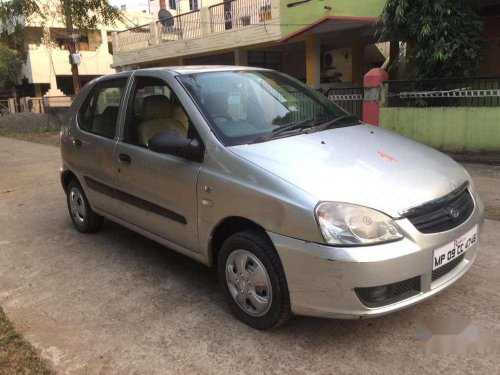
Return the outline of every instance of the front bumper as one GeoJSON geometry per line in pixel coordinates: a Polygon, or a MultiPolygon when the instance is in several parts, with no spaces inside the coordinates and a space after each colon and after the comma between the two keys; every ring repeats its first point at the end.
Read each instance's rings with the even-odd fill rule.
{"type": "Polygon", "coordinates": [[[476,195],[475,200],[475,208],[469,219],[464,223],[450,231],[434,234],[422,234],[406,219],[396,221],[406,237],[402,240],[381,245],[358,247],[336,247],[307,242],[269,232],[268,233],[280,257],[285,273],[290,294],[292,312],[299,315],[347,319],[367,318],[379,316],[408,307],[426,299],[444,290],[460,278],[472,266],[477,254],[477,244],[467,250],[463,259],[454,269],[439,279],[432,281],[432,263],[434,250],[458,238],[476,225],[479,225],[479,240],[484,219],[484,205],[476,195]],[[408,298],[380,307],[367,307],[356,295],[355,288],[374,287],[401,282],[416,277],[420,278],[420,292],[408,298]]]}

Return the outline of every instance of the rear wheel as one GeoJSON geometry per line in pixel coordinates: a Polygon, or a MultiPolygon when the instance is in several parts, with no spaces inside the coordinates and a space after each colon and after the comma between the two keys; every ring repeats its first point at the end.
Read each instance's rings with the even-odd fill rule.
{"type": "Polygon", "coordinates": [[[257,329],[268,329],[284,323],[291,316],[289,294],[285,276],[280,260],[270,240],[261,232],[254,230],[249,230],[234,234],[225,241],[218,256],[218,275],[225,298],[235,316],[248,325],[257,329]]]}
{"type": "Polygon", "coordinates": [[[101,227],[103,223],[103,217],[97,214],[92,210],[84,192],[80,184],[75,179],[69,182],[66,190],[67,192],[67,203],[70,216],[75,227],[79,232],[86,233],[92,233],[98,231],[101,227]]]}

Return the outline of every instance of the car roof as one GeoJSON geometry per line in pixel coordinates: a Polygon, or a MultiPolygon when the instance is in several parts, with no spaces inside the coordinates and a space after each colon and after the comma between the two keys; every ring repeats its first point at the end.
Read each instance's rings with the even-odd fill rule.
{"type": "Polygon", "coordinates": [[[244,66],[224,65],[190,65],[186,66],[180,66],[164,67],[145,69],[140,70],[145,71],[152,70],[150,71],[165,70],[174,72],[178,74],[187,74],[208,72],[227,71],[255,70],[268,70],[261,68],[244,66]]]}
{"type": "Polygon", "coordinates": [[[187,74],[207,72],[228,71],[254,70],[259,70],[264,71],[269,69],[260,68],[256,67],[240,66],[230,65],[190,65],[186,66],[177,66],[163,67],[147,68],[134,70],[134,72],[148,72],[169,71],[178,74],[187,74]]]}
{"type": "Polygon", "coordinates": [[[98,77],[89,82],[92,84],[105,80],[122,77],[128,77],[135,72],[148,72],[155,73],[163,71],[167,71],[178,75],[209,72],[234,71],[270,71],[270,69],[255,67],[228,65],[189,65],[187,66],[182,66],[160,67],[148,68],[124,71],[109,74],[98,77]]]}

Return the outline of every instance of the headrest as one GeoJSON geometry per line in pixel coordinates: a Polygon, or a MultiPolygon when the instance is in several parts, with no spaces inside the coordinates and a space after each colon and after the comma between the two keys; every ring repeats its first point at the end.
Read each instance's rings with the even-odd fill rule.
{"type": "Polygon", "coordinates": [[[169,100],[166,96],[162,95],[152,95],[144,98],[142,105],[142,114],[143,120],[151,120],[171,117],[172,111],[172,106],[169,100]]]}
{"type": "Polygon", "coordinates": [[[107,120],[113,120],[113,118],[116,122],[118,116],[119,108],[120,107],[112,106],[107,106],[104,110],[101,117],[107,120]]]}
{"type": "Polygon", "coordinates": [[[188,126],[189,120],[183,108],[179,105],[174,105],[174,107],[172,113],[172,117],[176,120],[183,124],[186,128],[186,130],[188,126]]]}
{"type": "Polygon", "coordinates": [[[228,94],[225,92],[214,92],[209,94],[205,97],[204,104],[205,107],[210,114],[213,115],[223,114],[228,112],[229,105],[228,102],[228,94]]]}

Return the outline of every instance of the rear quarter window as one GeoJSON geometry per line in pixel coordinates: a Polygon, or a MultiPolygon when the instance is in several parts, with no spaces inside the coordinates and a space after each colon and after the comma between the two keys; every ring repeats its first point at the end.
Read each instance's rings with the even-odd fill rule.
{"type": "Polygon", "coordinates": [[[78,112],[78,122],[79,126],[82,130],[89,131],[90,131],[91,127],[91,109],[93,105],[93,101],[94,97],[93,92],[92,90],[85,99],[78,112]]]}
{"type": "Polygon", "coordinates": [[[118,117],[120,104],[122,99],[126,83],[128,78],[118,78],[120,79],[109,80],[102,82],[96,84],[85,99],[78,111],[78,125],[82,130],[103,136],[109,138],[114,138],[116,131],[118,117]]]}

